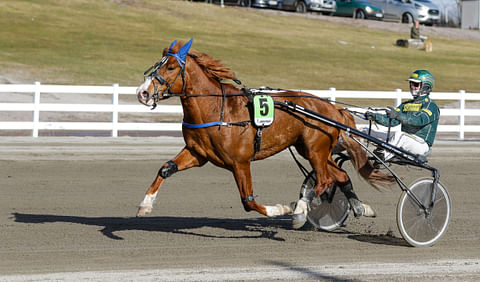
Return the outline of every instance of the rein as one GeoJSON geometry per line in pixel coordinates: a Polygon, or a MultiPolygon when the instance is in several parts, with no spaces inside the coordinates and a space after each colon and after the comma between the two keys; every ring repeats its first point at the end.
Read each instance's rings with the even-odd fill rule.
{"type": "MultiPolygon", "coordinates": [[[[171,46],[170,49],[164,57],[144,72],[144,76],[152,80],[156,79],[161,86],[167,84],[167,87],[162,91],[160,93],[155,85],[153,96],[152,94],[153,104],[151,110],[155,109],[158,101],[172,97],[222,97],[222,104],[220,116],[220,121],[201,124],[190,124],[183,122],[183,125],[189,128],[204,128],[218,125],[220,130],[224,126],[230,127],[233,125],[246,126],[247,122],[224,122],[225,99],[228,97],[251,96],[257,93],[262,93],[262,91],[272,91],[293,92],[296,90],[280,89],[275,89],[268,87],[263,87],[259,89],[254,89],[242,88],[243,93],[233,94],[227,94],[225,90],[224,83],[218,80],[221,88],[222,94],[189,94],[185,93],[186,88],[185,77],[186,60],[182,60],[177,54],[171,52],[171,46]],[[171,83],[169,83],[165,78],[158,74],[158,70],[166,63],[171,56],[175,58],[181,68],[171,83]],[[171,88],[181,74],[182,80],[182,93],[172,93],[171,88]]],[[[287,95],[271,93],[264,93],[274,97],[280,97],[289,98],[294,97],[316,99],[328,102],[328,103],[339,104],[346,106],[362,108],[356,105],[335,101],[330,99],[307,95],[287,95]]],[[[363,113],[347,109],[346,110],[359,118],[364,119],[363,113]]],[[[188,52],[187,55],[193,58],[198,57],[188,52]]],[[[240,85],[242,83],[238,80],[234,78],[234,82],[240,85]]]]}
{"type": "MultiPolygon", "coordinates": [[[[250,91],[253,89],[241,88],[245,91],[243,93],[233,94],[190,94],[182,93],[184,94],[172,93],[162,95],[166,98],[167,97],[221,97],[224,99],[228,97],[250,96],[255,93],[263,93],[260,91],[250,91]]],[[[359,108],[363,108],[363,107],[356,105],[337,101],[326,98],[317,97],[313,96],[305,95],[283,95],[279,94],[265,93],[273,97],[278,97],[291,98],[295,97],[304,98],[315,99],[327,102],[333,104],[339,104],[345,106],[359,108]]],[[[344,109],[361,119],[365,120],[363,113],[364,112],[360,112],[348,109],[344,109]]],[[[277,89],[286,92],[294,90],[285,90],[277,89]]],[[[223,111],[224,102],[222,102],[222,113],[223,111]]],[[[373,108],[368,107],[369,110],[373,108]]],[[[385,110],[383,109],[376,109],[379,110],[385,110]]]]}

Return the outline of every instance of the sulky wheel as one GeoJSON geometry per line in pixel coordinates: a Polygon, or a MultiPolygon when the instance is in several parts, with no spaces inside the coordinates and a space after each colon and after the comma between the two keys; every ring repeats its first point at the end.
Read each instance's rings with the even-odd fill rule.
{"type": "Polygon", "coordinates": [[[309,206],[309,210],[307,216],[307,220],[318,229],[326,231],[332,231],[343,225],[349,214],[350,210],[350,206],[346,197],[335,184],[331,185],[321,196],[316,196],[313,190],[316,184],[316,177],[314,171],[311,171],[303,182],[299,197],[306,195],[310,195],[311,200],[309,206]]]}
{"type": "MultiPolygon", "coordinates": [[[[442,236],[445,232],[449,223],[451,212],[451,203],[449,195],[443,185],[439,182],[437,186],[434,204],[433,208],[428,215],[425,212],[404,190],[397,205],[397,224],[401,234],[408,243],[413,246],[430,246],[436,243],[442,236]]],[[[433,178],[423,178],[416,181],[411,185],[410,190],[418,199],[422,204],[428,207],[431,201],[431,192],[433,182],[433,178]]]]}

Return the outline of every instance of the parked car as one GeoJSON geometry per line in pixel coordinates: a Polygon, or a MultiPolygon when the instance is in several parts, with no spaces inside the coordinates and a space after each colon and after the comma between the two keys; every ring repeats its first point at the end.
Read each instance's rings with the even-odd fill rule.
{"type": "Polygon", "coordinates": [[[301,13],[305,13],[308,11],[319,12],[328,15],[332,15],[336,10],[336,1],[334,0],[280,0],[277,2],[280,2],[278,8],[283,10],[287,10],[294,11],[301,13]]]}
{"type": "Polygon", "coordinates": [[[282,0],[242,0],[239,2],[244,2],[239,4],[241,4],[241,6],[251,7],[264,8],[276,8],[281,1],[282,0]]]}
{"type": "Polygon", "coordinates": [[[414,5],[410,0],[369,0],[372,4],[380,8],[384,11],[384,20],[399,21],[403,23],[413,23],[414,19],[418,19],[418,14],[417,10],[414,5]]]}
{"type": "MultiPolygon", "coordinates": [[[[276,7],[278,1],[276,0],[227,0],[223,0],[224,4],[227,5],[235,5],[245,7],[276,7]],[[270,4],[268,3],[271,2],[270,4]]],[[[221,4],[221,0],[201,0],[202,1],[209,2],[217,4],[221,4]]]]}
{"type": "Polygon", "coordinates": [[[336,9],[335,16],[339,16],[352,17],[360,19],[372,19],[383,20],[384,16],[384,13],[382,9],[373,5],[367,0],[336,0],[336,4],[337,8],[336,9]]]}
{"type": "Polygon", "coordinates": [[[417,9],[418,17],[419,22],[423,24],[428,25],[438,24],[440,21],[440,10],[438,6],[436,4],[429,0],[408,0],[413,2],[415,8],[417,9]]]}

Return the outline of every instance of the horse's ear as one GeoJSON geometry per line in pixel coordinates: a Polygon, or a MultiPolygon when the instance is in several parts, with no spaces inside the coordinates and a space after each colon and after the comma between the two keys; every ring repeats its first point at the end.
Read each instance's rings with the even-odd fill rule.
{"type": "Polygon", "coordinates": [[[177,40],[174,40],[171,44],[169,48],[168,53],[172,53],[172,48],[174,47],[177,42],[177,40]]]}
{"type": "Polygon", "coordinates": [[[189,49],[190,49],[193,42],[193,38],[192,38],[184,45],[183,45],[177,53],[178,57],[180,57],[183,62],[187,61],[186,60],[186,57],[188,53],[189,49]]]}

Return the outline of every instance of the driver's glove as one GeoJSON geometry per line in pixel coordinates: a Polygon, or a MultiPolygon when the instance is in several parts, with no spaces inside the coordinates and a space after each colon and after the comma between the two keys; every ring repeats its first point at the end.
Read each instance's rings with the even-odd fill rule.
{"type": "Polygon", "coordinates": [[[396,109],[392,107],[388,107],[387,114],[387,116],[391,119],[397,119],[399,115],[399,113],[396,109]]]}
{"type": "Polygon", "coordinates": [[[376,113],[368,111],[364,114],[364,115],[367,120],[371,121],[375,121],[376,119],[376,113]]]}

